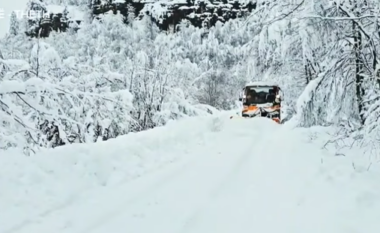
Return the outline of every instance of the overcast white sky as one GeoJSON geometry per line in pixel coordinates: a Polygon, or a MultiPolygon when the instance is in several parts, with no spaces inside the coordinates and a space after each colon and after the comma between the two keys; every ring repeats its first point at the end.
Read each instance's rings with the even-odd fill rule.
{"type": "Polygon", "coordinates": [[[5,13],[0,13],[0,37],[2,37],[9,31],[9,27],[10,15],[14,10],[19,11],[24,11],[28,0],[0,0],[0,12],[4,12],[5,13]]]}

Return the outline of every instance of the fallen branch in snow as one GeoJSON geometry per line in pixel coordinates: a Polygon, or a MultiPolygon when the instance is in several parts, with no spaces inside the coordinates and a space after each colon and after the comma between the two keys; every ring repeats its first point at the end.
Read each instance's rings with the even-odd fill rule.
{"type": "MultiPolygon", "coordinates": [[[[322,147],[322,149],[328,150],[327,147],[328,145],[332,144],[336,147],[335,148],[339,150],[344,148],[348,148],[352,149],[354,145],[357,141],[357,139],[353,138],[352,139],[350,135],[343,135],[338,133],[338,134],[339,135],[334,138],[328,140],[322,147]],[[350,139],[354,140],[349,144],[348,145],[346,141],[349,139],[350,139]]],[[[338,155],[345,155],[343,154],[335,154],[338,155]]]]}
{"type": "MultiPolygon", "coordinates": [[[[327,150],[327,146],[331,144],[334,144],[337,149],[349,148],[352,149],[353,145],[360,139],[357,137],[353,137],[353,135],[356,131],[358,129],[357,126],[348,120],[344,121],[341,121],[340,127],[338,131],[336,133],[335,131],[335,136],[327,141],[322,148],[327,150]],[[347,140],[348,140],[351,139],[352,141],[351,143],[347,145],[347,140]]],[[[338,155],[342,155],[344,154],[340,154],[338,155]]]]}
{"type": "Polygon", "coordinates": [[[338,136],[338,137],[333,139],[329,139],[322,147],[322,149],[324,149],[328,150],[327,147],[328,145],[332,144],[334,145],[336,149],[341,149],[348,146],[344,145],[346,146],[340,146],[339,142],[343,142],[343,144],[345,144],[344,140],[347,138],[343,136],[338,136]]]}
{"type": "MultiPolygon", "coordinates": [[[[355,171],[359,172],[363,172],[364,170],[362,169],[358,169],[355,164],[356,163],[352,162],[352,166],[355,171]]],[[[367,167],[367,169],[366,167],[365,171],[369,171],[372,165],[372,162],[370,162],[367,167]]]]}
{"type": "Polygon", "coordinates": [[[345,154],[341,153],[335,153],[335,156],[347,156],[345,154]]]}

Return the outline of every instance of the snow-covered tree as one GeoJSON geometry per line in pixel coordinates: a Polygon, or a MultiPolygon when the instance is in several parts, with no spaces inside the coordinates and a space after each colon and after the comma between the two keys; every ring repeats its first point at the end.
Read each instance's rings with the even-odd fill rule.
{"type": "MultiPolygon", "coordinates": [[[[284,92],[284,102],[289,116],[295,116],[299,126],[326,125],[341,125],[349,120],[351,125],[358,125],[362,133],[378,132],[379,80],[380,27],[378,2],[374,0],[324,0],[320,1],[286,0],[261,2],[248,17],[217,24],[208,30],[196,28],[184,19],[178,26],[175,33],[162,33],[149,16],[125,19],[121,14],[106,14],[98,19],[83,22],[76,33],[51,33],[50,38],[28,39],[21,35],[1,39],[0,46],[3,56],[0,62],[1,82],[17,81],[23,84],[24,89],[10,89],[0,94],[0,100],[3,104],[0,112],[8,121],[3,125],[7,133],[2,136],[8,145],[39,146],[53,146],[76,142],[93,142],[107,139],[133,131],[143,130],[164,124],[172,119],[208,113],[214,109],[235,109],[239,93],[245,82],[263,80],[278,83],[284,92]]],[[[72,4],[82,5],[82,1],[72,1],[72,4]]]]}
{"type": "Polygon", "coordinates": [[[16,13],[13,11],[11,14],[10,21],[9,34],[13,36],[18,35],[16,34],[20,33],[20,29],[19,24],[16,13]]]}

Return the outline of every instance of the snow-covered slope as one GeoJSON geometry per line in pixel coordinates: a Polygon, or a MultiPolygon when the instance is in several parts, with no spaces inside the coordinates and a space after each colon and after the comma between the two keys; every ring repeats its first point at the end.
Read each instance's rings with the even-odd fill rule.
{"type": "Polygon", "coordinates": [[[160,128],[120,137],[104,142],[93,144],[72,145],[45,151],[36,156],[28,157],[14,153],[1,155],[0,172],[0,233],[49,233],[53,232],[78,233],[116,233],[129,232],[136,233],[155,232],[159,233],[190,232],[198,233],[251,232],[316,233],[379,232],[380,224],[376,218],[380,212],[379,168],[374,165],[369,169],[354,169],[350,159],[343,157],[333,157],[331,152],[320,150],[321,140],[327,129],[292,129],[286,125],[281,126],[265,119],[243,120],[229,120],[228,113],[219,116],[185,119],[160,128]]]}

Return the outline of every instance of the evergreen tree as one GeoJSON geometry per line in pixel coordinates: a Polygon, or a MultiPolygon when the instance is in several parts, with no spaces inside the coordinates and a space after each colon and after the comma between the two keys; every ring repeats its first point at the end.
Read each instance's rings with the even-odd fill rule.
{"type": "Polygon", "coordinates": [[[16,36],[19,32],[19,21],[18,21],[16,13],[13,11],[11,15],[10,22],[10,26],[9,31],[10,35],[16,36]]]}

